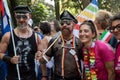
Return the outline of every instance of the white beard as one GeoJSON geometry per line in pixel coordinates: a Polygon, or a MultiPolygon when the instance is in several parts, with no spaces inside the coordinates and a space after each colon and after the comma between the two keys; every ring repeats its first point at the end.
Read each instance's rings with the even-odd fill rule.
{"type": "Polygon", "coordinates": [[[20,27],[18,28],[25,29],[27,25],[27,24],[23,23],[25,24],[21,24],[17,25],[20,27]]]}

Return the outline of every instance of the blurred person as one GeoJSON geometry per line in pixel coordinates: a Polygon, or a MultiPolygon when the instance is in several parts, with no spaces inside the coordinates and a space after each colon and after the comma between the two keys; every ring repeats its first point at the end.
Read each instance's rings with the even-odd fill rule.
{"type": "Polygon", "coordinates": [[[16,64],[18,64],[19,72],[20,70],[19,76],[20,74],[20,80],[36,80],[35,65],[34,58],[35,60],[35,54],[38,50],[39,54],[42,50],[42,42],[38,35],[37,34],[33,32],[32,28],[29,26],[28,22],[30,18],[31,12],[31,10],[28,6],[24,5],[19,5],[14,8],[15,17],[17,22],[17,26],[16,28],[12,30],[12,32],[8,32],[4,34],[0,43],[0,59],[6,62],[7,63],[7,67],[8,73],[6,79],[9,80],[19,80],[18,74],[17,73],[18,69],[16,68],[16,64]],[[8,51],[8,55],[5,54],[6,51],[8,51]],[[14,45],[12,40],[13,40],[14,38],[14,45]],[[13,37],[12,39],[12,34],[13,32],[13,37]],[[16,54],[15,56],[15,52],[16,50],[16,54]],[[14,49],[15,46],[15,51],[14,49]]]}
{"type": "Polygon", "coordinates": [[[78,22],[75,18],[69,11],[65,10],[64,10],[60,16],[61,24],[61,33],[52,38],[49,43],[48,47],[49,49],[48,50],[45,54],[41,54],[39,53],[37,54],[41,56],[37,58],[41,63],[44,66],[41,66],[43,75],[44,78],[46,75],[46,70],[45,63],[53,57],[54,57],[54,79],[52,80],[81,80],[82,72],[81,74],[81,69],[80,60],[82,59],[81,50],[82,45],[79,41],[78,38],[73,35],[73,33],[74,25],[78,22]],[[54,44],[52,46],[50,45],[53,43],[54,42],[54,44]],[[54,41],[55,41],[56,41],[55,43],[54,41]],[[51,47],[49,47],[49,46],[51,46],[51,47]]]}
{"type": "Polygon", "coordinates": [[[44,48],[46,49],[49,42],[52,37],[51,36],[51,25],[47,22],[41,22],[39,26],[39,27],[41,31],[44,36],[43,40],[44,44],[44,48]]]}
{"type": "Polygon", "coordinates": [[[110,34],[110,32],[108,32],[108,30],[107,30],[110,25],[110,19],[112,17],[112,13],[109,12],[109,11],[106,11],[106,10],[99,10],[96,16],[96,17],[94,22],[95,22],[96,26],[98,30],[98,33],[99,33],[99,39],[102,39],[105,38],[106,36],[104,36],[106,32],[108,32],[107,34],[110,34],[110,35],[106,38],[105,42],[109,43],[112,47],[115,48],[115,45],[117,42],[116,38],[114,37],[114,35],[110,34]]]}
{"type": "Polygon", "coordinates": [[[84,80],[115,80],[114,65],[114,58],[115,60],[114,56],[115,57],[112,47],[107,43],[101,41],[97,39],[97,32],[96,28],[94,24],[91,20],[87,20],[89,21],[85,21],[80,25],[79,34],[79,38],[80,40],[83,44],[84,45],[82,51],[83,49],[84,63],[83,61],[84,65],[83,63],[84,69],[84,80]]]}
{"type": "MultiPolygon", "coordinates": [[[[56,33],[60,31],[60,24],[58,20],[52,20],[50,21],[51,29],[51,35],[52,37],[55,36],[56,33]]],[[[51,69],[51,80],[53,80],[53,79],[54,73],[53,75],[54,69],[54,65],[51,69]]],[[[52,56],[51,61],[53,64],[54,62],[54,60],[52,56]]]]}
{"type": "MultiPolygon", "coordinates": [[[[35,80],[41,80],[41,75],[42,75],[40,67],[40,65],[39,61],[35,59],[35,68],[37,79],[35,80]]],[[[41,32],[40,28],[38,26],[34,26],[36,27],[33,27],[34,32],[38,34],[41,40],[42,39],[44,38],[44,36],[41,32]]]]}
{"type": "MultiPolygon", "coordinates": [[[[28,25],[32,28],[33,28],[33,20],[30,18],[28,21],[28,25]]],[[[31,16],[30,15],[30,17],[31,17],[31,16]]]]}
{"type": "Polygon", "coordinates": [[[111,19],[111,26],[109,27],[109,31],[115,36],[118,41],[117,46],[116,44],[115,57],[115,67],[116,79],[114,80],[120,80],[120,13],[118,13],[114,15],[111,19]]]}
{"type": "MultiPolygon", "coordinates": [[[[45,21],[46,22],[41,22],[39,27],[40,27],[41,32],[43,33],[44,37],[42,40],[43,40],[43,44],[44,50],[46,50],[49,42],[51,39],[52,38],[51,33],[51,26],[49,22],[45,21]]],[[[52,79],[51,70],[54,64],[53,65],[53,61],[54,63],[53,58],[46,64],[47,68],[47,72],[48,80],[52,80],[51,77],[52,79]]]]}
{"type": "Polygon", "coordinates": [[[37,26],[34,27],[34,32],[35,32],[40,35],[40,38],[43,39],[44,37],[44,36],[41,32],[40,28],[37,26]]]}
{"type": "Polygon", "coordinates": [[[60,24],[58,20],[52,20],[51,22],[50,20],[51,30],[51,35],[53,36],[58,32],[60,31],[60,24]]]}

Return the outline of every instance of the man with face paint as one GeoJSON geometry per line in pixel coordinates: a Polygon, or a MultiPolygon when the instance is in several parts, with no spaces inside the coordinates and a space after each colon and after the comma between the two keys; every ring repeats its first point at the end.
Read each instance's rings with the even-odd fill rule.
{"type": "MultiPolygon", "coordinates": [[[[81,46],[82,46],[78,39],[78,38],[73,35],[73,31],[74,25],[78,22],[72,14],[66,10],[60,15],[61,31],[61,33],[59,38],[56,39],[58,39],[52,47],[50,47],[50,48],[43,56],[42,54],[40,58],[39,56],[38,58],[42,65],[43,64],[47,63],[46,62],[46,61],[51,59],[51,57],[54,57],[54,80],[81,80],[81,75],[80,60],[82,56],[81,53],[81,46]]],[[[46,71],[45,64],[44,67],[43,66],[41,67],[43,72],[42,71],[43,75],[43,78],[47,77],[46,76],[46,71]]],[[[51,39],[48,46],[50,46],[52,43],[56,38],[54,40],[54,36],[53,39],[51,39]]],[[[40,55],[40,53],[37,54],[40,55]]]]}
{"type": "Polygon", "coordinates": [[[2,38],[0,45],[0,59],[6,62],[8,67],[8,69],[7,80],[36,80],[35,65],[34,61],[35,57],[35,53],[38,51],[39,53],[42,49],[42,44],[41,40],[37,34],[33,32],[32,28],[28,25],[28,22],[30,18],[31,12],[30,8],[29,7],[24,5],[19,5],[21,6],[17,6],[14,8],[15,16],[17,23],[17,27],[13,30],[11,31],[13,32],[7,32],[2,38]],[[20,75],[20,78],[18,78],[17,71],[18,69],[16,69],[16,64],[18,64],[20,75]],[[8,51],[8,55],[5,55],[5,52],[8,51]],[[16,55],[14,54],[15,52],[16,50],[16,55]],[[14,43],[13,45],[13,41],[14,39],[14,43]],[[13,47],[15,47],[15,51],[14,49],[13,47]],[[13,37],[12,35],[13,33],[13,37]]]}

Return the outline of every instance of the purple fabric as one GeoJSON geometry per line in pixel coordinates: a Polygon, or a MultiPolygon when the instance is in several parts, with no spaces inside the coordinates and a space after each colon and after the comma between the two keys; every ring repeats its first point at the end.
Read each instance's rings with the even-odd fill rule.
{"type": "Polygon", "coordinates": [[[115,56],[115,70],[116,76],[116,80],[120,80],[120,42],[117,46],[115,56]]]}
{"type": "Polygon", "coordinates": [[[106,43],[98,40],[95,42],[95,52],[96,62],[95,66],[97,70],[97,74],[98,80],[108,80],[108,76],[107,69],[105,67],[105,63],[111,61],[113,61],[115,57],[113,50],[111,46],[108,46],[110,45],[106,43]]]}

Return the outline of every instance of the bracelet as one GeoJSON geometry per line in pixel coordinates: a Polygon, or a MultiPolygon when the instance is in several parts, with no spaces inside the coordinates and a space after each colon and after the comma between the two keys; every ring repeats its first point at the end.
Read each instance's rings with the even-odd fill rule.
{"type": "Polygon", "coordinates": [[[4,55],[2,59],[4,61],[8,63],[11,63],[11,57],[6,55],[4,55]]]}

